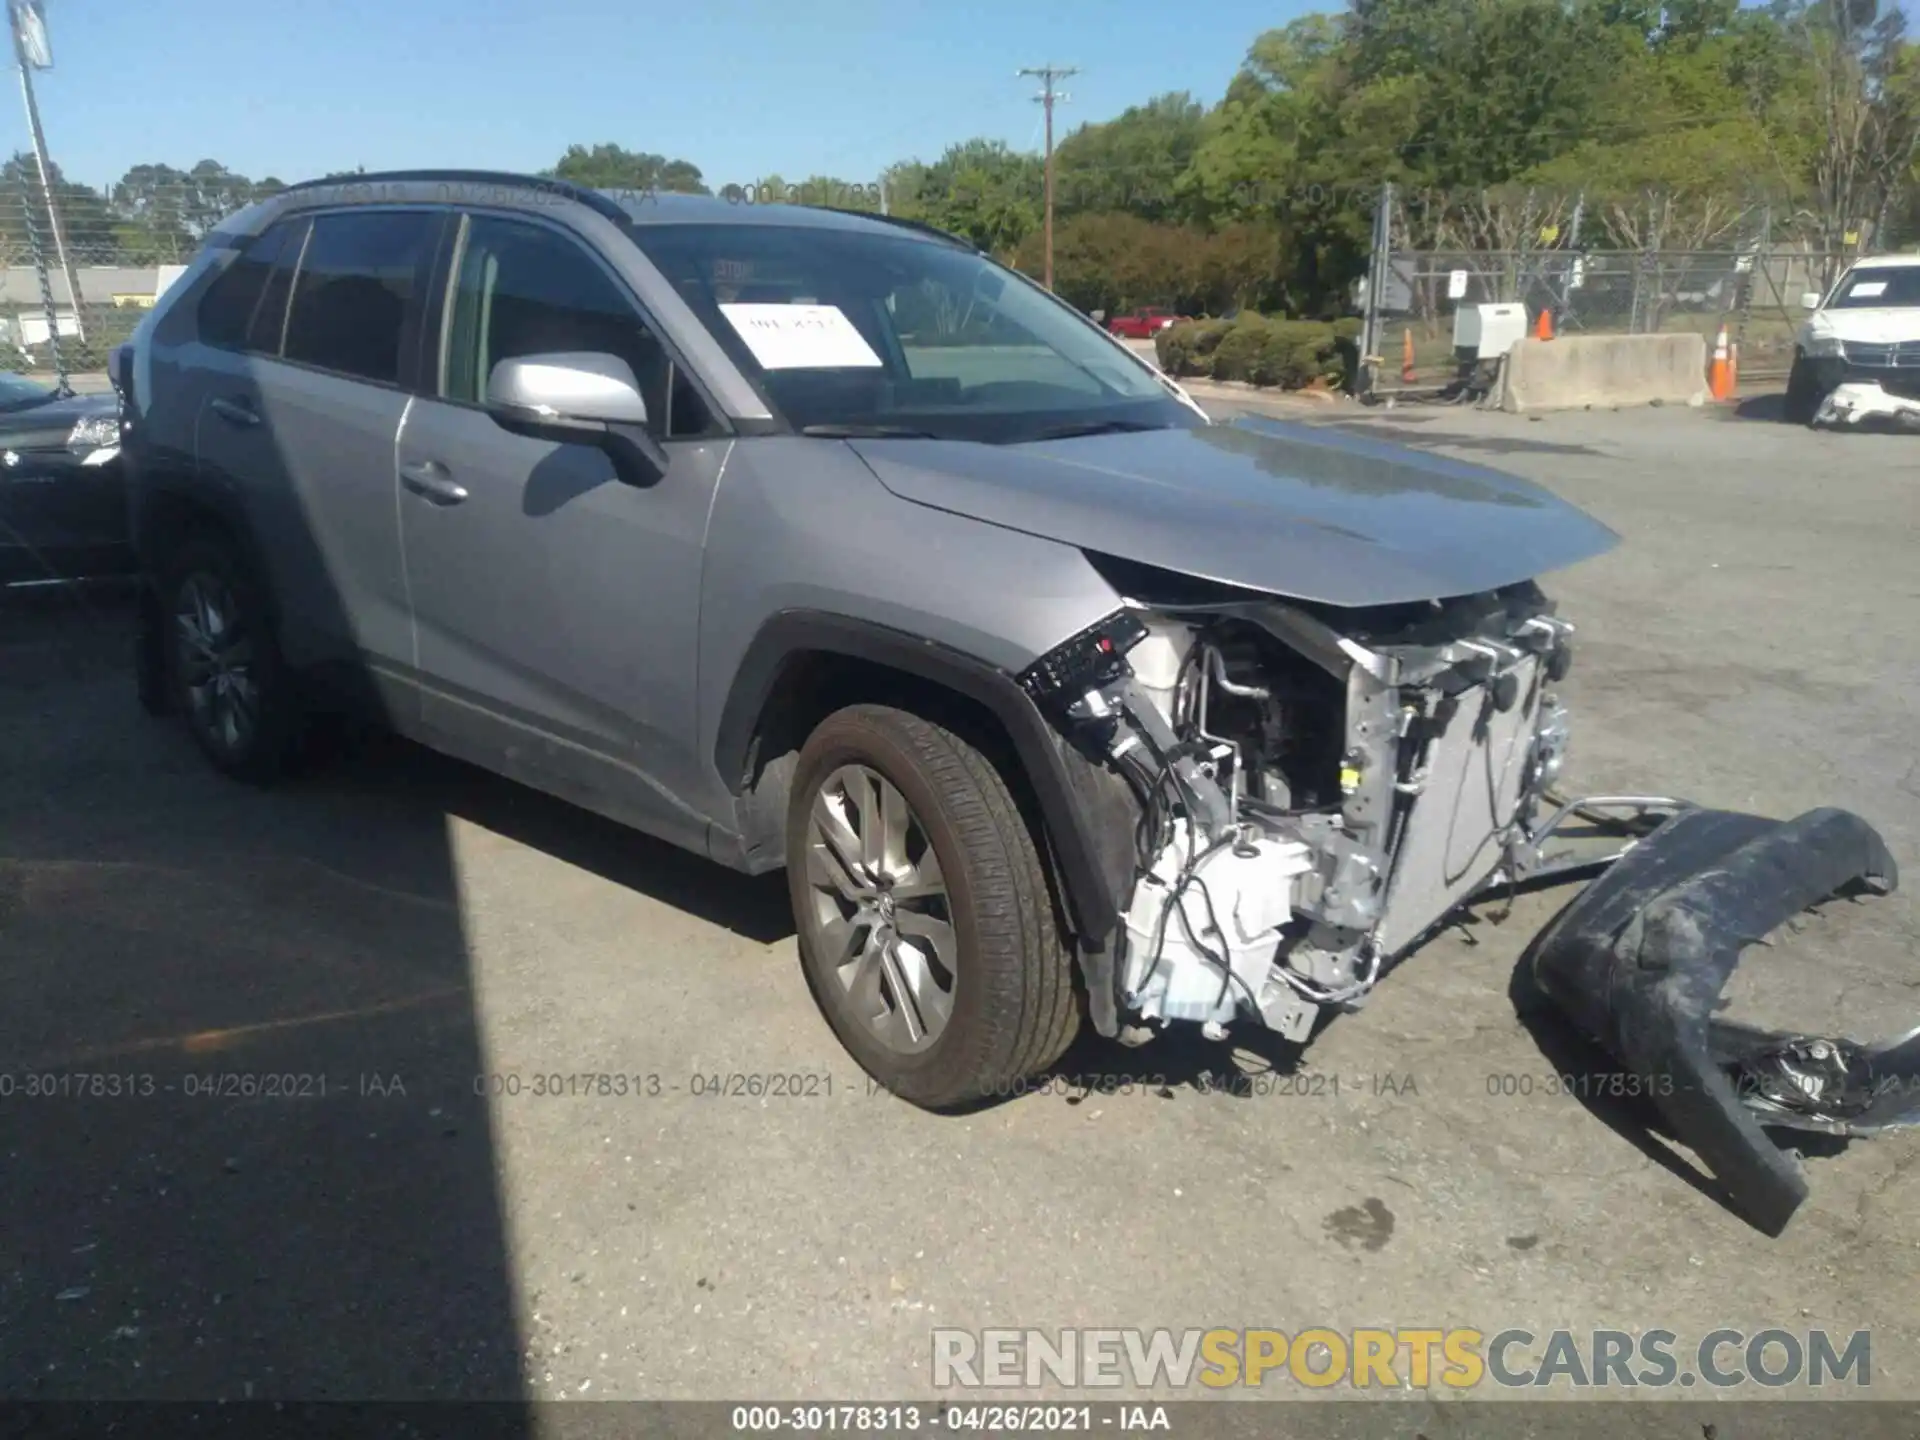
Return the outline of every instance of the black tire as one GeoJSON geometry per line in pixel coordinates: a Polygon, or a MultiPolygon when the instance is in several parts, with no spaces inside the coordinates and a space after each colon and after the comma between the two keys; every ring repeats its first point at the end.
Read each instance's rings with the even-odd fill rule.
{"type": "Polygon", "coordinates": [[[1080,1011],[1068,952],[1036,841],[1004,779],[988,758],[955,732],[904,710],[866,703],[841,710],[825,719],[802,747],[793,780],[786,829],[789,885],[803,970],[823,1014],[847,1051],[879,1085],[925,1109],[943,1110],[1018,1091],[1019,1082],[1047,1069],[1066,1050],[1078,1031],[1080,1011]],[[950,1015],[927,1049],[911,1055],[889,1046],[856,1012],[825,941],[817,891],[809,876],[810,825],[815,803],[843,766],[863,766],[897,787],[939,865],[955,941],[950,1015]]]}
{"type": "Polygon", "coordinates": [[[169,708],[183,717],[198,747],[221,772],[248,783],[267,784],[279,778],[289,769],[303,726],[296,690],[280,652],[265,591],[236,546],[223,536],[203,533],[191,536],[168,557],[160,588],[160,618],[165,630],[165,662],[169,708]],[[225,599],[230,617],[223,633],[238,637],[246,646],[245,672],[252,685],[251,721],[239,735],[223,728],[208,707],[198,702],[194,693],[192,651],[177,617],[191,604],[192,586],[206,586],[225,599]]]}
{"type": "Polygon", "coordinates": [[[1789,423],[1804,425],[1811,424],[1825,396],[1812,372],[1811,366],[1803,356],[1796,354],[1790,370],[1782,411],[1783,418],[1789,423]]]}

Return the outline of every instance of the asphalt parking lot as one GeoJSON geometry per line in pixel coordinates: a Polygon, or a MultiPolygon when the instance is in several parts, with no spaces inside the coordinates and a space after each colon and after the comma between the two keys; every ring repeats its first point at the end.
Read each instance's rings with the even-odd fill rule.
{"type": "MultiPolygon", "coordinates": [[[[0,609],[0,1160],[0,1395],[10,1398],[893,1397],[928,1395],[933,1326],[1594,1327],[1872,1329],[1874,1396],[1920,1397],[1920,1140],[1900,1135],[1809,1159],[1815,1195],[1779,1241],[1733,1217],[1631,1107],[1548,1093],[1555,1070],[1587,1061],[1512,981],[1523,942],[1570,892],[1523,896],[1502,924],[1497,903],[1432,941],[1302,1056],[1249,1036],[1243,1049],[1166,1040],[1136,1051],[1083,1042],[1048,1089],[947,1119],[871,1094],[807,998],[778,879],[748,881],[504,782],[390,741],[363,740],[297,783],[261,793],[216,778],[177,727],[145,718],[132,694],[126,608],[103,596],[82,606],[45,598],[0,609]],[[787,1076],[780,1098],[733,1092],[735,1076],[787,1076]]],[[[1672,409],[1523,419],[1430,407],[1289,409],[1539,478],[1622,533],[1620,549],[1550,583],[1580,631],[1569,783],[1590,791],[1657,789],[1782,816],[1830,802],[1867,815],[1920,884],[1919,452],[1902,437],[1824,436],[1770,422],[1762,402],[1746,416],[1672,409]]],[[[1882,1035],[1920,1021],[1920,913],[1911,894],[1828,909],[1742,967],[1737,1001],[1772,1020],[1882,1035]]]]}

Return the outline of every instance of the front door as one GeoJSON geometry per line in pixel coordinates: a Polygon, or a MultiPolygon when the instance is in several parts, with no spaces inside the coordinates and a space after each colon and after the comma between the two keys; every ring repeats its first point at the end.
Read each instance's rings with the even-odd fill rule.
{"type": "Polygon", "coordinates": [[[708,815],[693,747],[698,600],[705,524],[728,444],[631,297],[591,250],[565,231],[538,221],[476,213],[464,218],[451,265],[437,376],[426,375],[398,442],[401,523],[427,738],[443,748],[687,846],[704,849],[708,815]],[[502,358],[561,352],[607,352],[626,360],[641,383],[653,430],[672,458],[668,473],[645,488],[623,481],[608,455],[592,445],[557,443],[514,435],[496,424],[483,406],[487,376],[502,358]]]}

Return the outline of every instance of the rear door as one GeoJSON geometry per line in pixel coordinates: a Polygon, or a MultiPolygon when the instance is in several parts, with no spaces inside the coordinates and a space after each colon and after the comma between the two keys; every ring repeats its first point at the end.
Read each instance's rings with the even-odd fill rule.
{"type": "Polygon", "coordinates": [[[244,492],[246,512],[271,569],[283,645],[293,663],[322,670],[344,687],[343,698],[378,702],[396,724],[409,729],[418,707],[411,686],[413,647],[396,510],[395,442],[417,375],[425,294],[447,213],[428,207],[357,207],[318,213],[297,237],[298,253],[281,252],[248,327],[248,347],[204,401],[197,439],[201,464],[244,492]]]}
{"type": "Polygon", "coordinates": [[[455,238],[436,372],[406,417],[398,448],[402,533],[422,682],[422,716],[431,743],[696,849],[706,845],[705,783],[693,749],[699,583],[706,522],[728,444],[707,403],[630,294],[600,257],[571,233],[541,219],[475,211],[455,238]],[[668,473],[644,489],[624,481],[599,447],[525,438],[496,425],[482,404],[491,368],[507,357],[560,352],[609,352],[630,364],[647,402],[651,428],[672,459],[668,473]]]}

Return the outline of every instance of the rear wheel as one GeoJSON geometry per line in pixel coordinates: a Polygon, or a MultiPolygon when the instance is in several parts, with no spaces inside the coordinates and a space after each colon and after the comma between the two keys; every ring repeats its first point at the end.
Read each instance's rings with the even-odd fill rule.
{"type": "Polygon", "coordinates": [[[837,712],[820,725],[802,748],[793,782],[786,834],[789,884],[803,966],[816,1000],[843,1045],[875,1080],[903,1098],[930,1109],[948,1108],[1005,1092],[1058,1059],[1077,1032],[1079,1014],[1069,958],[1035,841],[1002,776],[980,751],[946,727],[889,706],[859,705],[837,712]]]}
{"type": "Polygon", "coordinates": [[[173,709],[183,716],[197,744],[217,768],[236,778],[260,784],[276,778],[288,767],[299,731],[298,705],[270,623],[263,591],[235,547],[221,536],[197,536],[184,543],[171,559],[161,591],[168,687],[173,709]]]}

